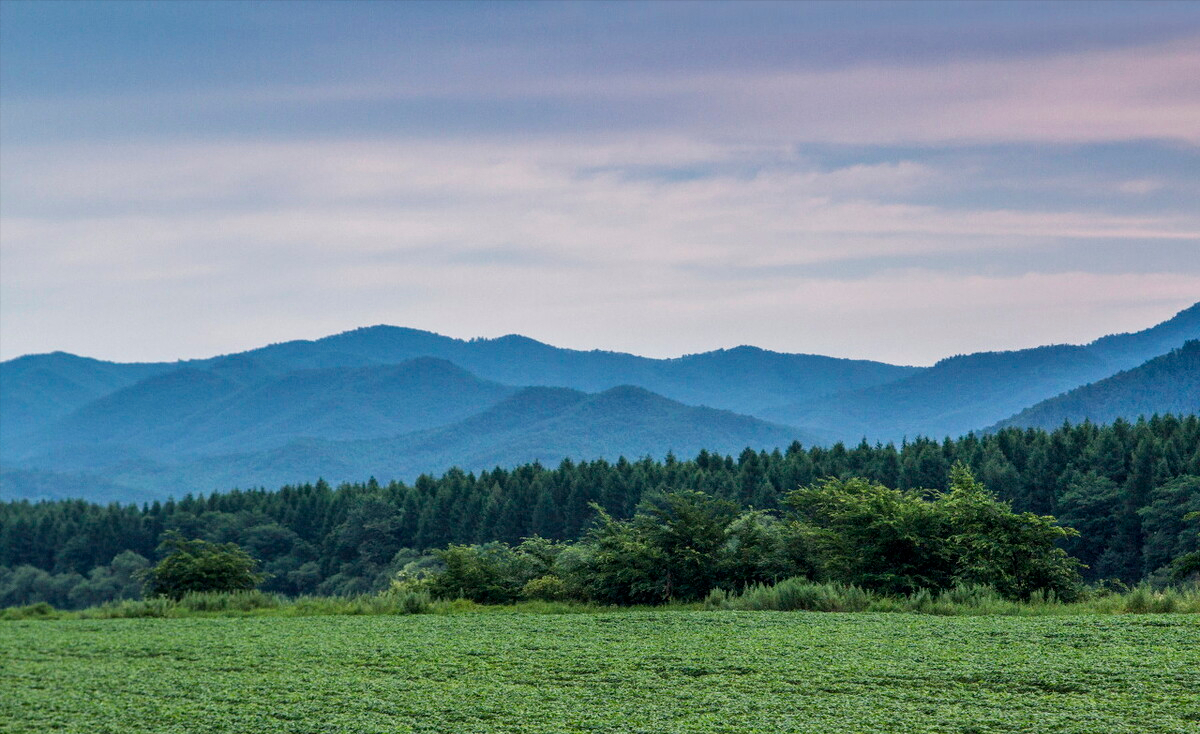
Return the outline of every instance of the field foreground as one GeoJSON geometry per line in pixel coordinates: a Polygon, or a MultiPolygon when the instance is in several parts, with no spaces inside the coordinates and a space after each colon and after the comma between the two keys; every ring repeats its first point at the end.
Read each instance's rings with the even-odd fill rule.
{"type": "Polygon", "coordinates": [[[671,611],[565,615],[481,614],[348,617],[139,619],[0,622],[0,732],[236,732],[351,733],[438,732],[1177,732],[1200,732],[1200,619],[1193,616],[933,617],[921,615],[671,611]]]}

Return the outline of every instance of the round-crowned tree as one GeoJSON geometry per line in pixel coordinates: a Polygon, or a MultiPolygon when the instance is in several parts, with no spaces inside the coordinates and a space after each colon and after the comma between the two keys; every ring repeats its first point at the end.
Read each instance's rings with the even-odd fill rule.
{"type": "Polygon", "coordinates": [[[203,540],[187,540],[177,533],[169,533],[159,546],[159,552],[166,554],[158,563],[141,574],[144,596],[163,596],[178,600],[192,592],[227,592],[252,590],[267,577],[257,571],[257,561],[235,543],[214,544],[203,540]]]}

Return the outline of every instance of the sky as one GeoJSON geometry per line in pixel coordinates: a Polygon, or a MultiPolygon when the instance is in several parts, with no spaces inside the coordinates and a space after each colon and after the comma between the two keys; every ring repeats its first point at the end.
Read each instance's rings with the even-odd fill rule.
{"type": "Polygon", "coordinates": [[[1150,326],[1200,300],[1200,2],[738,3],[32,2],[0,2],[0,358],[59,350],[121,362],[203,357],[386,322],[465,338],[520,333],[558,346],[608,349],[664,357],[739,345],[922,365],[952,354],[1084,341],[1150,326]]]}

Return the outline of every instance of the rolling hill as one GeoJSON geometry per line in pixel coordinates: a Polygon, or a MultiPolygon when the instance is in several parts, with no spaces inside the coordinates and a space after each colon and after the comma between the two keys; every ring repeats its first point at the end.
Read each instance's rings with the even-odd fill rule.
{"type": "Polygon", "coordinates": [[[170,363],[114,363],[58,352],[47,354],[23,356],[0,364],[0,447],[13,438],[39,429],[91,402],[143,379],[169,371],[175,367],[170,363]]]}
{"type": "Polygon", "coordinates": [[[1013,426],[1053,429],[1067,422],[1077,424],[1087,420],[1097,423],[1109,423],[1118,418],[1132,418],[1170,413],[1178,415],[1200,412],[1200,341],[1193,340],[1185,343],[1183,347],[1149,361],[1135,368],[1075,389],[1032,406],[1011,417],[996,424],[993,429],[1013,426]]]}
{"type": "Polygon", "coordinates": [[[273,448],[302,437],[344,440],[389,436],[443,425],[475,414],[514,392],[514,388],[483,380],[444,360],[423,357],[393,365],[303,370],[278,375],[248,356],[221,359],[204,369],[188,366],[144,380],[90,403],[45,429],[11,442],[5,453],[24,465],[47,469],[91,470],[134,459],[174,462],[187,457],[273,448]]]}
{"type": "Polygon", "coordinates": [[[723,451],[780,446],[791,442],[886,441],[921,435],[958,435],[1006,421],[1051,421],[1083,414],[1098,421],[1156,411],[1194,412],[1194,344],[1160,361],[1154,359],[1200,336],[1200,303],[1156,326],[1136,333],[1111,335],[1087,344],[954,356],[925,369],[740,347],[669,359],[651,359],[623,353],[561,349],[523,337],[462,340],[402,327],[372,326],[316,340],[284,342],[241,353],[178,363],[116,364],[59,353],[23,357],[0,364],[1,490],[4,496],[59,496],[66,490],[113,497],[128,489],[130,498],[316,478],[407,477],[456,465],[473,468],[561,458],[723,451]]]}
{"type": "Polygon", "coordinates": [[[1006,352],[986,352],[947,358],[929,368],[891,383],[805,400],[760,412],[759,417],[827,432],[844,441],[856,441],[865,436],[871,441],[897,441],[906,436],[956,436],[992,425],[1040,401],[1131,368],[1183,344],[1187,340],[1200,338],[1200,304],[1196,304],[1161,324],[1141,332],[1108,336],[1083,346],[1061,345],[1006,352]]]}
{"type": "MultiPolygon", "coordinates": [[[[562,349],[516,335],[490,339],[461,340],[409,328],[376,325],[310,341],[285,342],[237,354],[178,363],[122,364],[88,359],[60,353],[23,357],[0,364],[0,402],[4,407],[3,436],[15,439],[45,428],[94,401],[149,378],[183,370],[196,371],[177,379],[185,382],[202,379],[197,373],[224,371],[234,364],[249,365],[263,375],[281,375],[304,370],[387,366],[424,356],[450,361],[482,379],[509,385],[546,385],[596,392],[624,384],[637,385],[681,402],[752,414],[781,403],[889,382],[920,370],[876,362],[773,352],[746,346],[669,359],[652,359],[624,353],[562,349]]],[[[150,385],[151,392],[161,390],[163,385],[150,385]]],[[[121,396],[133,399],[137,391],[121,396]]]]}
{"type": "MultiPolygon", "coordinates": [[[[721,410],[684,405],[634,386],[620,386],[594,395],[565,388],[531,387],[516,392],[485,411],[447,426],[379,439],[343,441],[304,438],[270,450],[219,455],[173,464],[136,459],[103,468],[94,474],[107,487],[124,487],[140,496],[178,494],[179,487],[200,491],[314,481],[318,476],[335,483],[374,476],[381,481],[400,479],[410,481],[422,472],[439,473],[454,465],[474,471],[534,461],[555,465],[565,458],[581,459],[660,456],[671,450],[683,456],[695,455],[701,448],[735,453],[746,447],[785,447],[795,439],[811,444],[820,438],[802,431],[721,410]]],[[[9,480],[38,479],[39,485],[8,484],[5,491],[16,495],[47,484],[45,473],[32,477],[13,477],[9,480]]]]}

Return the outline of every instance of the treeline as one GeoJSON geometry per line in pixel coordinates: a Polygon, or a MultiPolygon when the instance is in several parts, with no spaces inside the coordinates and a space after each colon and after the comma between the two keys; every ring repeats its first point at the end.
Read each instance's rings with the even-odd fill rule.
{"type": "Polygon", "coordinates": [[[1055,544],[1072,534],[1048,516],[1014,512],[985,489],[961,463],[953,468],[948,492],[914,489],[904,492],[862,479],[827,479],[785,494],[783,517],[761,510],[738,511],[734,503],[689,489],[646,498],[630,520],[618,520],[603,512],[578,543],[557,543],[534,536],[513,547],[503,543],[452,545],[433,554],[441,564],[426,575],[416,568],[402,570],[393,586],[395,591],[426,592],[439,599],[463,598],[488,605],[521,601],[573,601],[614,605],[660,604],[671,601],[699,601],[718,591],[723,600],[732,594],[797,578],[888,595],[984,588],[1008,600],[1026,600],[1036,595],[1072,601],[1082,592],[1077,562],[1055,544]]]}
{"type": "Polygon", "coordinates": [[[1197,519],[1184,519],[1200,509],[1200,419],[1168,417],[1100,426],[1086,423],[1050,431],[1014,429],[944,441],[919,439],[899,445],[804,447],[794,444],[784,451],[744,451],[737,458],[702,452],[693,459],[566,462],[554,469],[535,464],[474,474],[453,470],[440,477],[423,476],[412,484],[369,482],[332,487],[323,482],[266,490],[231,491],[144,505],[97,505],[83,501],[13,502],[0,505],[0,605],[49,601],[59,606],[78,606],[71,593],[82,584],[115,589],[131,567],[148,564],[166,531],[219,543],[233,542],[247,549],[270,575],[263,589],[288,594],[358,594],[386,588],[396,572],[438,547],[499,541],[513,546],[532,535],[558,541],[579,539],[597,520],[597,507],[616,520],[632,518],[643,499],[683,490],[698,491],[738,507],[778,512],[788,493],[827,478],[861,478],[903,491],[921,488],[947,490],[951,466],[962,461],[987,488],[1019,511],[1052,516],[1081,534],[1061,539],[1060,546],[1083,563],[1085,580],[1118,579],[1128,584],[1162,573],[1173,560],[1197,550],[1197,519]]]}

